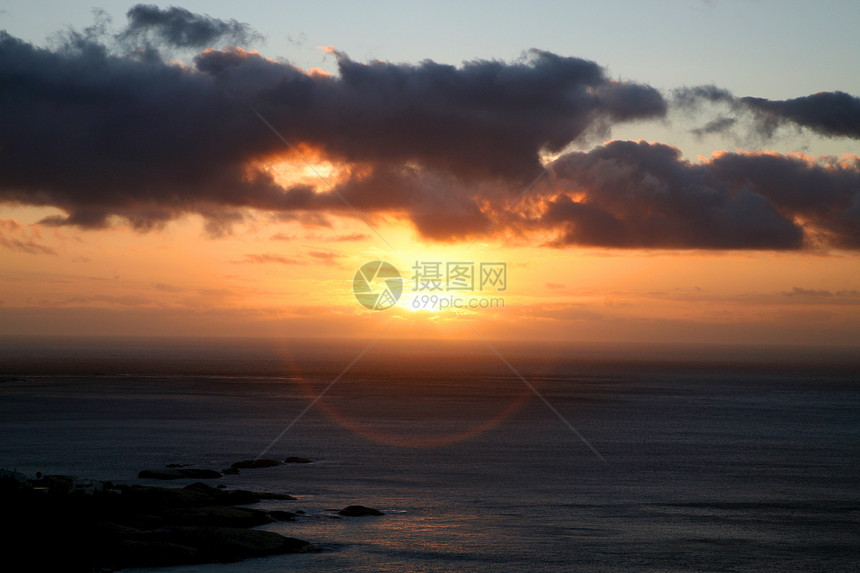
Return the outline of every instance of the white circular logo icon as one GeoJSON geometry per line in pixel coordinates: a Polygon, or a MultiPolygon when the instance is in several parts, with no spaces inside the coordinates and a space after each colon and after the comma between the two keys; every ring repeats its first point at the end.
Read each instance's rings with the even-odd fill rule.
{"type": "Polygon", "coordinates": [[[371,310],[385,310],[396,304],[402,294],[403,280],[396,268],[389,263],[382,261],[372,261],[361,266],[356,273],[353,280],[353,292],[358,302],[363,306],[371,310]]]}

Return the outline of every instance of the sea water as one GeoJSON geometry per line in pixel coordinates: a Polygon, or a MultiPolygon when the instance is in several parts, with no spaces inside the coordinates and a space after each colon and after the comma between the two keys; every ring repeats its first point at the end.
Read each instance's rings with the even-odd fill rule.
{"type": "Polygon", "coordinates": [[[306,512],[293,522],[273,523],[262,528],[313,542],[322,552],[253,559],[237,563],[161,568],[174,572],[386,571],[857,571],[860,555],[860,381],[853,353],[836,349],[785,349],[497,345],[512,369],[481,343],[388,343],[377,346],[347,372],[342,371],[364,348],[362,341],[191,341],[60,339],[4,339],[0,355],[0,466],[30,474],[62,474],[116,482],[180,486],[191,483],[138,480],[138,471],[176,463],[220,470],[243,458],[305,456],[314,462],[250,470],[209,482],[245,489],[291,493],[297,501],[265,501],[257,507],[306,512]],[[334,511],[355,503],[383,510],[382,517],[340,518],[334,511]]]}

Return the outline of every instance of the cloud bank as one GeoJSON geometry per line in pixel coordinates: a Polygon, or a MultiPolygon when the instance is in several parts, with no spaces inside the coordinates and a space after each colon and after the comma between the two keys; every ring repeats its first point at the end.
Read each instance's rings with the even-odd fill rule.
{"type": "Polygon", "coordinates": [[[225,234],[247,209],[268,211],[283,219],[325,220],[326,214],[352,215],[347,203],[371,218],[377,213],[405,218],[428,240],[451,241],[477,237],[491,225],[493,234],[544,232],[556,237],[546,244],[644,248],[795,249],[821,246],[860,249],[860,165],[856,158],[839,160],[759,153],[721,153],[701,163],[686,162],[677,149],[657,143],[613,141],[587,152],[568,150],[596,135],[606,136],[615,124],[664,117],[671,105],[692,109],[704,102],[728,104],[735,117],[721,116],[700,129],[715,134],[746,120],[767,135],[783,124],[797,125],[830,137],[860,137],[860,99],[837,91],[781,101],[737,97],[715,86],[679,89],[668,99],[648,84],[615,80],[595,62],[532,49],[517,61],[473,60],[456,67],[427,60],[418,64],[356,61],[336,50],[338,75],[310,72],[244,48],[261,38],[248,26],[178,9],[139,5],[129,10],[127,27],[113,34],[98,30],[69,34],[61,45],[45,49],[0,32],[0,203],[58,207],[64,214],[46,219],[45,224],[106,228],[117,217],[144,232],[190,212],[205,216],[211,234],[225,234]],[[269,161],[294,153],[254,114],[255,109],[295,148],[308,150],[338,167],[330,188],[320,182],[284,185],[266,168],[269,161]],[[508,203],[544,169],[541,156],[561,153],[532,195],[506,212],[508,203]],[[168,57],[175,49],[197,52],[185,65],[168,57]]]}
{"type": "MultiPolygon", "coordinates": [[[[829,137],[845,137],[853,139],[860,139],[860,98],[839,91],[833,92],[821,92],[807,96],[784,100],[771,100],[755,97],[736,97],[728,91],[714,86],[699,86],[674,90],[673,103],[687,109],[695,108],[704,103],[726,103],[737,113],[747,113],[751,115],[753,128],[765,137],[772,137],[778,128],[786,125],[807,128],[821,135],[829,137]]],[[[732,127],[736,122],[736,118],[720,117],[696,131],[703,133],[716,133],[732,127]]]]}
{"type": "MultiPolygon", "coordinates": [[[[294,144],[312,145],[333,162],[383,167],[408,163],[465,178],[498,178],[516,183],[540,171],[539,152],[560,150],[594,126],[663,115],[666,104],[658,92],[649,86],[612,81],[596,63],[534,51],[522,62],[473,61],[459,68],[428,62],[417,65],[355,62],[338,54],[340,77],[320,76],[239,48],[205,51],[195,56],[193,69],[134,51],[118,53],[99,40],[82,36],[55,50],[36,47],[4,33],[0,38],[0,114],[5,128],[0,136],[0,200],[60,207],[69,215],[49,222],[94,227],[106,226],[111,215],[121,216],[140,229],[149,229],[185,212],[212,214],[248,207],[278,211],[301,209],[315,194],[309,187],[283,188],[256,162],[287,151],[250,110],[253,105],[294,144]]],[[[137,6],[129,11],[130,25],[120,36],[128,39],[145,30],[167,43],[184,45],[235,36],[245,29],[180,10],[137,6]]]]}
{"type": "Polygon", "coordinates": [[[557,246],[578,245],[635,248],[768,249],[782,250],[828,245],[848,249],[860,249],[860,158],[824,164],[800,155],[788,156],[771,153],[719,153],[703,163],[692,163],[683,159],[678,149],[667,145],[644,142],[615,141],[591,151],[570,153],[558,159],[552,166],[563,192],[549,199],[541,216],[531,223],[550,228],[561,226],[564,231],[553,244],[557,246]]]}
{"type": "Polygon", "coordinates": [[[233,45],[244,45],[263,39],[246,24],[240,23],[235,20],[224,21],[205,15],[196,14],[179,7],[172,7],[163,10],[153,5],[138,4],[127,11],[128,26],[117,36],[119,40],[133,44],[145,44],[164,45],[181,48],[204,48],[223,43],[233,45]]]}

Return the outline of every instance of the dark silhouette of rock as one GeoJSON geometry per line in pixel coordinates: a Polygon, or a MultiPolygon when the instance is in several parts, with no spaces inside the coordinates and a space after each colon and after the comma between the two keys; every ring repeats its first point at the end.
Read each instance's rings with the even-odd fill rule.
{"type": "Polygon", "coordinates": [[[251,460],[243,460],[232,464],[231,467],[235,469],[252,469],[276,466],[282,464],[278,460],[268,459],[255,459],[251,460]]]}
{"type": "Polygon", "coordinates": [[[312,463],[312,460],[307,458],[292,456],[285,458],[284,463],[302,463],[300,464],[312,463]]]}
{"type": "Polygon", "coordinates": [[[384,514],[381,511],[361,505],[351,505],[339,511],[339,515],[352,517],[371,516],[380,516],[384,514]]]}
{"type": "Polygon", "coordinates": [[[303,540],[281,536],[273,532],[222,527],[209,527],[181,526],[131,534],[126,533],[118,537],[104,536],[115,543],[111,551],[114,563],[122,563],[121,567],[152,567],[199,563],[224,562],[235,562],[247,558],[286,553],[299,553],[319,550],[314,546],[303,540]]]}
{"type": "Polygon", "coordinates": [[[268,492],[255,492],[239,489],[225,490],[221,484],[217,488],[201,482],[195,482],[182,489],[203,494],[215,500],[221,500],[220,503],[234,505],[243,505],[256,503],[264,499],[269,500],[295,500],[296,498],[287,494],[268,492]]]}
{"type": "Polygon", "coordinates": [[[225,503],[229,503],[231,505],[245,505],[257,503],[263,498],[257,493],[239,489],[223,492],[225,503]]]}
{"type": "Polygon", "coordinates": [[[201,482],[196,482],[187,486],[183,489],[197,495],[204,496],[207,504],[228,505],[245,505],[257,503],[263,499],[262,495],[275,495],[273,494],[261,494],[240,489],[226,490],[213,487],[201,482]]]}
{"type": "Polygon", "coordinates": [[[234,468],[233,467],[229,468],[226,468],[222,470],[221,469],[222,474],[227,475],[237,475],[240,473],[238,468],[234,468]]]}
{"type": "Polygon", "coordinates": [[[269,516],[275,520],[280,521],[294,521],[297,514],[292,512],[279,510],[269,511],[269,516]]]}
{"type": "Polygon", "coordinates": [[[151,567],[238,560],[272,554],[314,551],[319,549],[307,542],[266,531],[250,530],[246,528],[273,522],[275,518],[266,512],[237,505],[259,501],[261,494],[239,490],[224,490],[199,482],[180,488],[128,485],[94,489],[92,493],[82,493],[74,487],[75,479],[58,476],[49,476],[40,481],[48,485],[35,487],[30,483],[18,483],[11,480],[0,480],[0,502],[4,520],[15,525],[3,539],[5,559],[12,563],[25,561],[28,570],[83,572],[113,570],[131,567],[151,567]],[[65,523],[61,535],[51,535],[50,542],[46,544],[46,524],[65,523]],[[32,551],[37,545],[45,550],[32,551]]]}
{"type": "Polygon", "coordinates": [[[186,490],[199,492],[208,495],[214,496],[220,493],[217,488],[211,486],[202,482],[195,482],[184,487],[183,489],[186,490]]]}
{"type": "Polygon", "coordinates": [[[235,562],[246,558],[285,553],[295,553],[312,551],[317,549],[306,541],[282,536],[273,532],[232,528],[212,527],[178,527],[155,533],[150,536],[153,540],[196,549],[196,562],[235,562]]]}
{"type": "Polygon", "coordinates": [[[165,510],[162,514],[166,525],[189,525],[215,527],[249,528],[274,522],[276,519],[263,511],[243,507],[221,506],[204,506],[200,507],[181,508],[165,510]]]}

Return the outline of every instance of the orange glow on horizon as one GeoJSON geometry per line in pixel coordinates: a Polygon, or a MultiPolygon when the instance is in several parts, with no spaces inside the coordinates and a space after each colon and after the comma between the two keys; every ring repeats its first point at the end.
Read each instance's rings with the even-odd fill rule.
{"type": "Polygon", "coordinates": [[[353,217],[331,215],[327,227],[299,219],[279,220],[266,213],[252,212],[224,238],[212,239],[205,234],[201,217],[189,216],[169,222],[164,229],[141,233],[122,226],[105,230],[84,230],[71,227],[49,229],[36,223],[56,209],[11,208],[0,219],[4,265],[0,278],[0,311],[50,317],[51,322],[5,320],[0,333],[99,332],[206,335],[374,337],[390,323],[392,337],[473,340],[470,324],[488,338],[573,340],[745,340],[848,342],[860,320],[860,285],[855,254],[837,252],[734,252],[565,248],[553,249],[491,236],[477,242],[427,243],[407,221],[390,216],[375,217],[372,222],[395,250],[391,250],[363,222],[353,217]],[[375,313],[359,306],[352,292],[352,276],[363,263],[375,260],[387,260],[410,282],[416,261],[501,261],[507,263],[508,287],[503,293],[435,293],[445,295],[504,297],[502,308],[413,308],[414,298],[433,293],[413,292],[407,284],[396,307],[375,313]],[[27,253],[27,241],[45,248],[27,253]]]}

